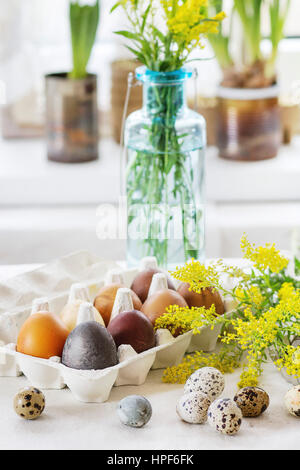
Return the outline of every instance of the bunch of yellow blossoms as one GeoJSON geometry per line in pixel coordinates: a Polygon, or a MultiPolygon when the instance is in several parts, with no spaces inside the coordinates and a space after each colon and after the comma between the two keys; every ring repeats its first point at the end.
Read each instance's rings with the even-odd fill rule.
{"type": "Polygon", "coordinates": [[[167,329],[174,335],[182,334],[192,330],[195,335],[201,333],[200,329],[205,326],[210,326],[214,329],[214,325],[217,321],[215,306],[213,304],[208,310],[204,307],[180,307],[176,305],[173,305],[167,308],[167,313],[157,319],[155,325],[155,329],[167,329]]]}
{"type": "Polygon", "coordinates": [[[159,71],[172,71],[180,69],[187,61],[190,54],[195,48],[202,47],[202,39],[208,35],[218,33],[220,23],[225,17],[223,11],[212,17],[208,15],[208,7],[211,0],[118,0],[112,10],[122,6],[131,26],[131,30],[116,32],[133,41],[133,46],[127,46],[136,56],[138,60],[152,70],[159,71]]]}
{"type": "Polygon", "coordinates": [[[264,247],[255,247],[253,243],[252,245],[244,235],[241,240],[241,248],[245,258],[253,261],[255,267],[262,269],[270,269],[270,271],[274,273],[278,273],[287,267],[288,263],[288,260],[280,254],[280,252],[276,249],[274,244],[268,244],[264,247]]]}
{"type": "MultiPolygon", "coordinates": [[[[212,328],[218,323],[223,323],[224,329],[221,339],[223,346],[219,354],[187,356],[181,365],[167,369],[164,375],[164,382],[180,382],[199,366],[208,365],[215,366],[224,371],[228,371],[242,364],[243,369],[238,386],[254,386],[258,384],[259,378],[263,371],[263,364],[271,357],[278,369],[285,369],[288,375],[300,377],[300,346],[296,346],[295,342],[300,336],[300,282],[289,276],[286,271],[289,261],[272,245],[267,245],[263,247],[256,247],[243,236],[241,242],[241,247],[245,258],[252,262],[253,268],[246,274],[235,268],[226,265],[223,261],[219,261],[214,264],[205,265],[193,260],[181,268],[177,268],[172,275],[177,279],[190,284],[190,290],[198,292],[207,287],[217,288],[224,296],[228,296],[235,301],[236,307],[229,317],[214,317],[206,316],[202,311],[198,321],[201,326],[210,324],[212,328]],[[229,290],[224,287],[224,276],[235,277],[236,285],[229,290]]],[[[182,316],[186,317],[185,332],[190,324],[190,329],[194,330],[197,325],[197,310],[175,309],[177,314],[174,318],[171,330],[176,331],[176,323],[183,324],[182,316]]],[[[160,320],[160,324],[168,327],[163,315],[160,320]]]]}
{"type": "Polygon", "coordinates": [[[211,18],[207,18],[206,8],[208,5],[208,0],[187,0],[179,6],[175,1],[175,9],[173,8],[174,2],[173,0],[161,0],[167,19],[167,23],[169,30],[178,43],[191,44],[193,41],[193,48],[201,44],[201,36],[209,34],[218,34],[219,24],[225,17],[224,11],[211,18]]]}

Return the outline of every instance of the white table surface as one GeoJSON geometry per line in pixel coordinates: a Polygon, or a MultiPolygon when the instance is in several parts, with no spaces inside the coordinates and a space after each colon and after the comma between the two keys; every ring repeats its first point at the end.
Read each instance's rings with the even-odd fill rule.
{"type": "MultiPolygon", "coordinates": [[[[145,384],[139,387],[131,386],[118,387],[113,389],[108,402],[101,404],[86,404],[76,401],[68,390],[45,390],[46,408],[41,418],[35,421],[24,421],[15,414],[12,404],[14,394],[28,383],[25,377],[13,378],[0,378],[0,414],[1,418],[0,449],[102,449],[107,450],[158,449],[162,450],[179,449],[183,450],[205,449],[300,449],[299,431],[300,421],[286,413],[283,403],[283,397],[290,387],[276,370],[272,364],[267,364],[260,384],[270,394],[271,404],[265,414],[255,419],[244,419],[239,434],[234,437],[219,435],[207,425],[191,425],[181,422],[175,413],[176,403],[182,393],[183,386],[165,384],[161,382],[162,371],[154,371],[150,373],[145,384]],[[146,427],[139,429],[128,428],[120,423],[116,411],[117,401],[130,394],[138,394],[146,396],[153,405],[153,417],[146,427]]],[[[239,371],[226,376],[226,387],[222,396],[231,398],[235,395],[239,371]]],[[[0,279],[28,270],[32,267],[31,266],[0,266],[0,279]]]]}

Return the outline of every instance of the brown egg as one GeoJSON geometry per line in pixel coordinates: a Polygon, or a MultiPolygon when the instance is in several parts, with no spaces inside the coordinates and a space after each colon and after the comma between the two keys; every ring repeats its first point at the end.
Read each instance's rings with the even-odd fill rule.
{"type": "Polygon", "coordinates": [[[166,313],[166,309],[171,305],[177,305],[181,307],[187,307],[187,304],[184,298],[177,292],[170,289],[166,289],[158,291],[149,297],[143,305],[141,311],[149,318],[154,326],[156,320],[161,316],[166,313]]]}
{"type": "Polygon", "coordinates": [[[61,357],[66,340],[69,334],[68,330],[62,321],[58,316],[48,312],[32,314],[24,323],[19,333],[17,343],[17,351],[24,354],[46,359],[55,356],[61,357]]]}
{"type": "MultiPolygon", "coordinates": [[[[113,283],[108,285],[101,288],[98,293],[97,297],[95,298],[94,305],[101,315],[104,321],[106,326],[107,326],[110,320],[111,315],[115,299],[118,289],[124,287],[123,285],[117,283],[113,283]]],[[[141,300],[139,298],[136,293],[132,291],[132,295],[133,305],[135,310],[141,310],[142,304],[141,300]]]]}
{"type": "MultiPolygon", "coordinates": [[[[161,273],[162,271],[158,269],[147,269],[145,270],[140,272],[135,278],[131,286],[131,288],[138,296],[140,300],[141,300],[143,304],[147,299],[149,290],[154,274],[161,273]]],[[[176,290],[174,285],[170,278],[168,276],[167,282],[168,280],[168,288],[172,290],[176,290]]]]}
{"type": "Polygon", "coordinates": [[[111,334],[117,347],[124,344],[131,345],[136,352],[140,353],[154,347],[155,345],[155,334],[153,326],[150,320],[141,312],[135,310],[133,311],[119,313],[114,319],[112,319],[107,329],[111,334]]]}
{"type": "Polygon", "coordinates": [[[189,283],[183,283],[178,287],[177,291],[186,301],[189,307],[201,307],[210,308],[214,303],[217,315],[223,315],[225,311],[224,304],[219,292],[215,291],[211,288],[206,288],[202,290],[201,294],[189,290],[189,283]]]}
{"type": "MultiPolygon", "coordinates": [[[[63,309],[60,315],[60,317],[70,332],[76,327],[77,323],[77,319],[80,307],[82,304],[86,303],[85,301],[81,299],[77,299],[71,303],[67,303],[63,309]]],[[[97,309],[93,309],[95,310],[95,321],[104,326],[104,322],[102,318],[97,309]]]]}

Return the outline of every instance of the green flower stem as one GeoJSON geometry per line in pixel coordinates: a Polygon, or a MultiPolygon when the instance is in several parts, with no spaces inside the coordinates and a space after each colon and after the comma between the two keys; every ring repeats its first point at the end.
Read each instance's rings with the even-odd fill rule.
{"type": "Polygon", "coordinates": [[[170,199],[171,194],[181,208],[183,240],[184,251],[186,260],[192,257],[197,257],[199,250],[190,248],[190,242],[185,229],[186,224],[184,208],[185,204],[192,204],[194,209],[192,215],[196,228],[196,240],[199,241],[199,228],[197,224],[197,210],[195,198],[193,191],[193,174],[188,173],[186,166],[188,155],[182,152],[180,143],[175,126],[178,113],[182,106],[181,99],[181,85],[167,85],[165,86],[152,86],[148,91],[148,109],[152,118],[152,122],[148,129],[148,145],[155,151],[151,154],[138,151],[130,162],[126,172],[127,182],[128,206],[141,203],[133,198],[136,192],[142,191],[142,203],[152,207],[163,204],[164,216],[164,226],[158,234],[159,227],[156,220],[150,215],[148,237],[143,242],[146,246],[147,255],[155,255],[161,265],[167,266],[169,247],[168,235],[171,220],[170,205],[174,205],[170,199]],[[142,186],[147,189],[142,190],[140,183],[143,174],[148,184],[142,186]],[[174,183],[170,176],[173,172],[174,183]]]}

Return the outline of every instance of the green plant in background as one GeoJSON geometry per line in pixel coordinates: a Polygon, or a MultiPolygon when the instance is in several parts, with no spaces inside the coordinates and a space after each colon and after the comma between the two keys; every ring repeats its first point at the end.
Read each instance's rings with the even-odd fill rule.
{"type": "MultiPolygon", "coordinates": [[[[230,32],[232,28],[232,16],[230,19],[230,29],[229,33],[225,31],[224,24],[220,24],[219,30],[217,34],[209,34],[208,37],[216,56],[220,66],[223,70],[230,69],[233,65],[233,60],[230,53],[229,49],[230,37],[230,32]]],[[[215,0],[215,2],[210,5],[209,10],[210,13],[215,15],[219,13],[223,10],[223,0],[215,0]]]]}
{"type": "Polygon", "coordinates": [[[81,5],[79,0],[70,2],[70,21],[72,45],[73,65],[73,69],[68,76],[73,79],[84,79],[87,75],[87,67],[96,38],[96,36],[99,20],[100,13],[99,0],[93,5],[81,5]]]}
{"type": "MultiPolygon", "coordinates": [[[[209,36],[209,39],[215,53],[217,59],[223,71],[225,79],[224,86],[249,87],[262,87],[272,85],[276,80],[276,73],[275,66],[278,53],[278,47],[280,42],[284,36],[284,29],[290,5],[290,0],[233,0],[233,7],[230,20],[231,24],[236,16],[242,25],[243,35],[244,63],[244,70],[236,67],[234,59],[230,51],[230,44],[232,33],[232,27],[226,32],[225,28],[220,29],[219,34],[214,37],[209,36]],[[271,52],[268,56],[264,56],[261,47],[261,42],[263,38],[263,25],[262,19],[264,11],[267,11],[270,25],[270,33],[268,37],[271,43],[271,52]]],[[[222,10],[223,4],[223,0],[217,0],[214,5],[209,8],[212,13],[222,10]]]]}
{"type": "MultiPolygon", "coordinates": [[[[194,192],[194,179],[191,153],[182,151],[182,144],[186,136],[180,134],[176,128],[176,120],[183,107],[182,84],[170,84],[166,82],[158,86],[150,86],[147,90],[147,101],[151,121],[145,130],[145,146],[152,151],[135,151],[128,166],[126,174],[127,201],[130,215],[130,207],[136,207],[141,204],[148,207],[163,206],[169,208],[173,205],[181,208],[184,252],[185,259],[198,256],[197,210],[194,192]],[[195,227],[192,241],[187,238],[185,229],[187,224],[183,209],[188,206],[192,208],[189,218],[195,227]]],[[[112,11],[119,7],[123,9],[130,25],[130,29],[115,32],[131,42],[127,47],[143,65],[152,71],[163,73],[176,71],[182,68],[188,61],[192,51],[202,46],[202,39],[209,33],[214,34],[218,32],[218,28],[225,15],[222,11],[212,16],[207,15],[208,0],[120,0],[114,6],[112,11]],[[162,24],[161,30],[158,24],[162,24]]],[[[143,237],[143,256],[156,255],[160,265],[166,266],[168,259],[169,241],[167,236],[172,217],[168,211],[164,215],[163,227],[161,231],[153,213],[149,217],[149,236],[143,237]]],[[[128,219],[128,226],[134,223],[136,217],[132,214],[128,219]]]]}
{"type": "Polygon", "coordinates": [[[270,20],[270,26],[271,30],[270,33],[270,37],[272,45],[272,52],[271,56],[269,60],[269,66],[271,67],[271,71],[274,71],[276,59],[277,59],[278,51],[279,44],[284,36],[284,29],[291,1],[289,0],[284,1],[280,0],[273,0],[270,4],[269,8],[270,20]]]}
{"type": "Polygon", "coordinates": [[[300,276],[300,261],[299,259],[295,257],[294,259],[295,265],[295,274],[298,276],[300,276]]]}

